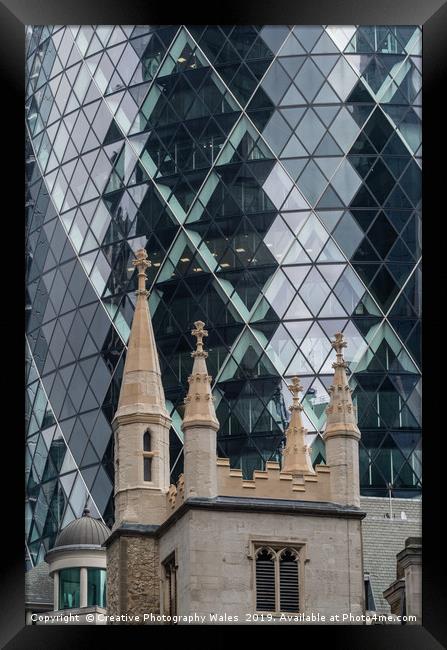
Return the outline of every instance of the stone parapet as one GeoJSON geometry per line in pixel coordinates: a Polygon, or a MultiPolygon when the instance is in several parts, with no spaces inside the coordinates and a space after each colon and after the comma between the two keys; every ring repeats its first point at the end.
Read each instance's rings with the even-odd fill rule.
{"type": "MultiPolygon", "coordinates": [[[[218,496],[226,496],[282,499],[297,499],[307,501],[330,501],[330,468],[324,465],[316,465],[314,474],[299,476],[293,476],[282,472],[279,463],[274,461],[267,461],[265,470],[254,470],[252,479],[248,480],[243,478],[242,470],[230,467],[230,460],[226,458],[217,458],[216,463],[218,487],[218,496]]],[[[167,512],[172,513],[185,501],[184,486],[184,477],[182,473],[176,485],[171,484],[167,496],[167,512]]]]}
{"type": "Polygon", "coordinates": [[[229,459],[225,458],[217,458],[218,492],[219,496],[244,496],[281,499],[295,499],[314,501],[330,501],[330,469],[324,465],[316,465],[315,474],[307,474],[296,476],[282,472],[279,463],[274,461],[266,462],[266,470],[254,470],[252,480],[243,480],[241,469],[231,469],[229,459]]]}

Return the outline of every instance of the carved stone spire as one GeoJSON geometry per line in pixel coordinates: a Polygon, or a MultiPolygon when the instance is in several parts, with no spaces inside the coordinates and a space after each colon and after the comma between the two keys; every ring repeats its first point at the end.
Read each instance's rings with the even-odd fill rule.
{"type": "Polygon", "coordinates": [[[115,526],[119,527],[122,522],[160,525],[166,516],[166,494],[169,488],[169,433],[171,420],[166,409],[158,357],[148,305],[148,292],[146,288],[146,269],[150,265],[145,249],[136,251],[136,259],[132,262],[138,271],[138,284],[136,305],[130,334],[117,411],[112,423],[115,445],[115,526]]]}
{"type": "Polygon", "coordinates": [[[286,445],[283,454],[284,461],[282,471],[284,473],[295,475],[315,474],[312,465],[309,452],[309,448],[306,442],[306,435],[307,431],[303,426],[301,414],[303,407],[299,400],[299,393],[303,390],[298,377],[292,377],[292,382],[288,387],[293,396],[293,400],[289,409],[291,412],[291,418],[286,433],[286,445]]]}
{"type": "Polygon", "coordinates": [[[214,407],[214,399],[211,392],[211,376],[208,375],[206,360],[208,354],[203,348],[203,341],[204,337],[208,336],[208,332],[204,328],[206,324],[201,321],[195,321],[195,328],[191,333],[197,340],[196,349],[191,355],[194,360],[192,372],[188,379],[189,385],[188,393],[185,399],[185,409],[182,427],[183,430],[188,427],[197,426],[207,426],[217,431],[219,426],[214,407]]]}
{"type": "Polygon", "coordinates": [[[351,394],[346,373],[347,364],[343,356],[343,350],[347,345],[342,333],[339,332],[335,334],[335,340],[330,343],[336,352],[336,360],[332,365],[334,371],[333,384],[329,387],[330,401],[326,410],[327,418],[324,436],[326,437],[340,431],[347,433],[349,432],[360,437],[360,433],[357,424],[357,415],[352,402],[351,394]]]}
{"type": "Polygon", "coordinates": [[[148,299],[149,293],[146,288],[146,268],[150,266],[147,254],[143,248],[136,252],[136,259],[132,262],[138,271],[138,288],[136,292],[137,299],[128,346],[118,407],[115,417],[140,412],[149,413],[156,413],[167,417],[158,356],[148,305],[148,299]]]}
{"type": "Polygon", "coordinates": [[[336,361],[331,365],[334,369],[333,383],[329,388],[330,400],[326,412],[327,417],[325,431],[323,437],[326,449],[326,462],[330,469],[331,501],[338,503],[359,507],[360,503],[359,472],[359,444],[360,434],[357,424],[357,415],[353,403],[346,373],[347,364],[344,359],[342,350],[347,346],[342,333],[337,332],[331,346],[336,350],[336,361]]]}

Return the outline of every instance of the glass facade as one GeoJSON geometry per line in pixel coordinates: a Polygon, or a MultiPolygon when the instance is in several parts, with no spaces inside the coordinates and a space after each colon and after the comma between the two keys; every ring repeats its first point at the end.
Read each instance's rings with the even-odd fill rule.
{"type": "Polygon", "coordinates": [[[171,461],[173,481],[183,469],[181,420],[188,375],[192,366],[192,323],[199,318],[207,323],[210,372],[219,424],[218,452],[247,475],[280,454],[291,396],[285,384],[297,373],[304,387],[304,415],[314,462],[324,462],[323,430],[333,356],[329,340],[338,329],[345,333],[351,385],[359,416],[361,487],[363,495],[384,495],[417,496],[421,488],[420,222],[421,198],[421,29],[415,26],[43,26],[27,28],[26,126],[27,130],[27,368],[26,531],[28,564],[39,562],[60,528],[82,513],[84,507],[112,523],[113,452],[110,423],[116,407],[135,298],[136,278],[130,263],[137,248],[145,247],[153,264],[149,270],[150,304],[168,408],[172,416],[171,461]]]}
{"type": "Polygon", "coordinates": [[[87,607],[98,606],[106,609],[106,570],[97,568],[88,568],[87,573],[87,607]]]}
{"type": "Polygon", "coordinates": [[[67,569],[63,569],[59,571],[59,609],[72,609],[80,607],[80,568],[69,568],[67,569]]]}

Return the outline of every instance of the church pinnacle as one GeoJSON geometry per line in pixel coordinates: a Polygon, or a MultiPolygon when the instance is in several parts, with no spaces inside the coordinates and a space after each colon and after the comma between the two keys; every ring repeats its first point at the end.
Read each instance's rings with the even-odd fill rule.
{"type": "Polygon", "coordinates": [[[203,348],[203,339],[208,336],[208,332],[205,328],[205,323],[197,320],[194,324],[195,328],[191,333],[196,339],[196,350],[190,354],[194,360],[192,371],[188,379],[189,385],[188,393],[185,399],[185,411],[182,426],[183,429],[189,426],[207,426],[217,431],[219,427],[214,408],[214,399],[211,392],[211,378],[208,374],[206,362],[208,354],[203,348]]]}
{"type": "Polygon", "coordinates": [[[325,437],[339,431],[349,432],[360,437],[360,433],[357,426],[357,419],[355,409],[352,402],[351,394],[346,373],[347,364],[343,356],[343,350],[347,345],[342,333],[338,332],[331,344],[336,352],[336,361],[331,365],[334,369],[333,384],[329,387],[330,401],[326,411],[327,416],[325,432],[325,437]]]}
{"type": "Polygon", "coordinates": [[[299,400],[299,394],[303,389],[298,378],[296,376],[292,378],[292,382],[288,387],[293,396],[293,400],[289,409],[291,412],[291,418],[286,433],[286,445],[283,453],[284,457],[284,462],[282,472],[289,474],[296,475],[315,474],[312,465],[309,453],[309,448],[306,443],[306,430],[303,426],[301,414],[303,407],[299,400]]]}
{"type": "Polygon", "coordinates": [[[329,389],[330,399],[326,411],[326,426],[323,436],[326,452],[326,463],[330,469],[331,500],[337,503],[359,507],[360,503],[359,472],[359,446],[360,434],[357,424],[357,419],[352,400],[346,372],[347,364],[343,356],[343,350],[347,345],[342,333],[338,331],[331,343],[336,353],[336,359],[332,366],[334,370],[333,382],[329,389]]]}
{"type": "Polygon", "coordinates": [[[146,270],[150,265],[146,250],[141,249],[136,252],[136,257],[132,262],[138,272],[138,288],[136,292],[137,298],[128,346],[117,412],[116,416],[137,412],[153,412],[167,417],[164,393],[162,385],[158,355],[148,305],[149,292],[146,288],[146,270]]]}

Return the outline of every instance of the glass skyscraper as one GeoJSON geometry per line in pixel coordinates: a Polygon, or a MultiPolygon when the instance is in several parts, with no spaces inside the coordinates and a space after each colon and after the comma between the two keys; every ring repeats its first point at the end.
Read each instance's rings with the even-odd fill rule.
{"type": "Polygon", "coordinates": [[[26,535],[28,565],[39,562],[59,531],[86,507],[110,524],[113,513],[113,453],[110,423],[116,407],[135,298],[134,251],[145,246],[151,260],[149,301],[160,358],[167,404],[172,416],[171,459],[173,481],[183,469],[181,411],[192,361],[191,326],[199,318],[207,323],[210,370],[219,421],[218,452],[247,475],[280,454],[291,396],[286,383],[297,373],[304,387],[303,404],[313,462],[324,462],[323,428],[333,361],[330,339],[340,329],[347,337],[350,380],[362,435],[360,457],[362,494],[415,497],[421,490],[420,220],[421,191],[421,29],[414,26],[125,26],[43,26],[27,28],[26,87],[27,260],[26,535]]]}

